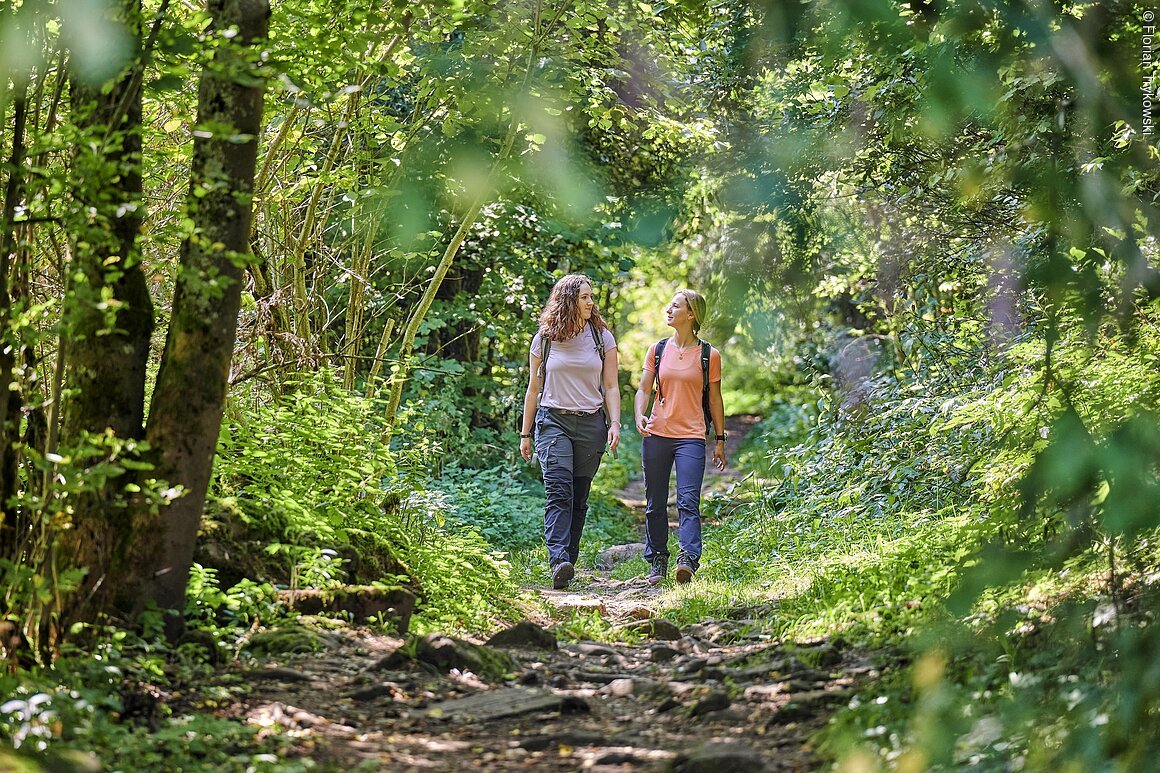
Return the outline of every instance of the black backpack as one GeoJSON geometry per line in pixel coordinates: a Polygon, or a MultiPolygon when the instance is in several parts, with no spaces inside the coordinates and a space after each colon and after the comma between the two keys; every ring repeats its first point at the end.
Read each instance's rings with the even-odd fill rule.
{"type": "MultiPolygon", "coordinates": [[[[708,342],[701,341],[701,365],[703,377],[702,406],[707,434],[712,426],[709,398],[709,369],[711,346],[708,342]]],[[[661,357],[668,340],[667,338],[657,342],[654,352],[654,377],[658,400],[663,401],[663,395],[659,373],[661,357]]]]}

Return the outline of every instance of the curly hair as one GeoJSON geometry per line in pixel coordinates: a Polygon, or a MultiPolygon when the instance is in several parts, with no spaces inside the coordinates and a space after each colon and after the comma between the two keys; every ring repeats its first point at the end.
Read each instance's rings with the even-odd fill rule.
{"type": "MultiPolygon", "coordinates": [[[[569,274],[558,280],[553,287],[547,303],[540,318],[539,329],[542,336],[552,341],[561,341],[573,338],[583,330],[584,322],[578,299],[583,285],[594,286],[593,282],[588,276],[581,274],[569,274]]],[[[600,315],[598,309],[594,305],[590,320],[598,333],[608,327],[600,315]]]]}

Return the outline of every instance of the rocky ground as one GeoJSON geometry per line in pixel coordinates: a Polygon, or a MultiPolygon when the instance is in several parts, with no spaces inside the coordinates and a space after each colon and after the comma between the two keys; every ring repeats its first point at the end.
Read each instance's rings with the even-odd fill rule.
{"type": "Polygon", "coordinates": [[[301,741],[296,752],[333,768],[405,771],[452,770],[553,770],[800,771],[816,769],[820,763],[808,741],[837,705],[847,702],[859,680],[874,674],[869,655],[822,641],[792,645],[772,641],[761,632],[762,608],[735,609],[725,618],[682,627],[649,615],[649,599],[662,592],[638,580],[619,582],[597,576],[579,593],[542,591],[562,607],[598,602],[634,643],[613,645],[589,641],[559,644],[551,632],[527,620],[483,644],[431,635],[408,649],[402,640],[352,629],[326,635],[326,652],[307,656],[285,656],[242,674],[253,689],[232,709],[254,725],[287,731],[301,741]]]}
{"type": "MultiPolygon", "coordinates": [[[[875,675],[870,654],[825,641],[791,644],[772,640],[762,627],[770,608],[737,608],[720,618],[680,627],[656,615],[657,600],[669,589],[647,585],[642,578],[612,580],[610,569],[639,553],[639,545],[608,550],[595,571],[582,570],[569,589],[528,588],[545,601],[548,615],[472,641],[436,635],[409,641],[354,628],[308,635],[319,652],[275,656],[261,666],[233,669],[246,687],[228,712],[262,728],[284,732],[296,739],[295,754],[313,759],[327,769],[414,771],[494,770],[697,771],[806,771],[821,765],[809,741],[838,705],[848,702],[859,681],[875,675]],[[549,625],[585,608],[598,610],[629,643],[558,642],[549,625]]],[[[720,474],[709,465],[705,490],[726,495],[740,480],[731,468],[720,474]]],[[[627,505],[643,508],[643,487],[636,481],[620,494],[627,505]]],[[[729,430],[737,441],[753,423],[752,417],[730,417],[729,430]]]]}

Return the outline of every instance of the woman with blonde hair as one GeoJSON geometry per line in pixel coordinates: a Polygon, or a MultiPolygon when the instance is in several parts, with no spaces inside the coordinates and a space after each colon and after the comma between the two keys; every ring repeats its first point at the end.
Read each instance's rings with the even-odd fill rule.
{"type": "Polygon", "coordinates": [[[570,274],[555,282],[529,350],[530,379],[525,393],[520,445],[521,457],[531,459],[533,441],[541,467],[546,492],[545,535],[553,587],[563,590],[574,576],[592,479],[600,464],[606,443],[613,452],[619,445],[620,400],[616,342],[595,305],[592,281],[583,274],[570,274]]]}
{"type": "Polygon", "coordinates": [[[679,583],[688,583],[699,568],[702,550],[700,506],[701,489],[706,463],[706,437],[711,422],[717,429],[712,454],[715,467],[723,470],[726,464],[723,402],[721,392],[721,359],[719,351],[697,337],[707,313],[707,302],[698,292],[679,289],[665,309],[666,322],[674,331],[672,336],[649,346],[634,403],[635,424],[642,437],[642,460],[646,489],[646,533],[644,558],[649,564],[648,583],[654,585],[664,581],[669,566],[667,508],[670,472],[676,468],[679,551],[674,579],[679,583]],[[655,388],[657,395],[647,419],[645,415],[655,388]]]}

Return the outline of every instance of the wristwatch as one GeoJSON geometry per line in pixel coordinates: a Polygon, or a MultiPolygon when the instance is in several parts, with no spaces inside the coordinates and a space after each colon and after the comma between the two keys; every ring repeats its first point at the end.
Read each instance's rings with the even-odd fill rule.
{"type": "Polygon", "coordinates": [[[728,435],[724,433],[723,434],[719,434],[715,436],[715,439],[720,442],[725,442],[727,439],[728,435]]]}

